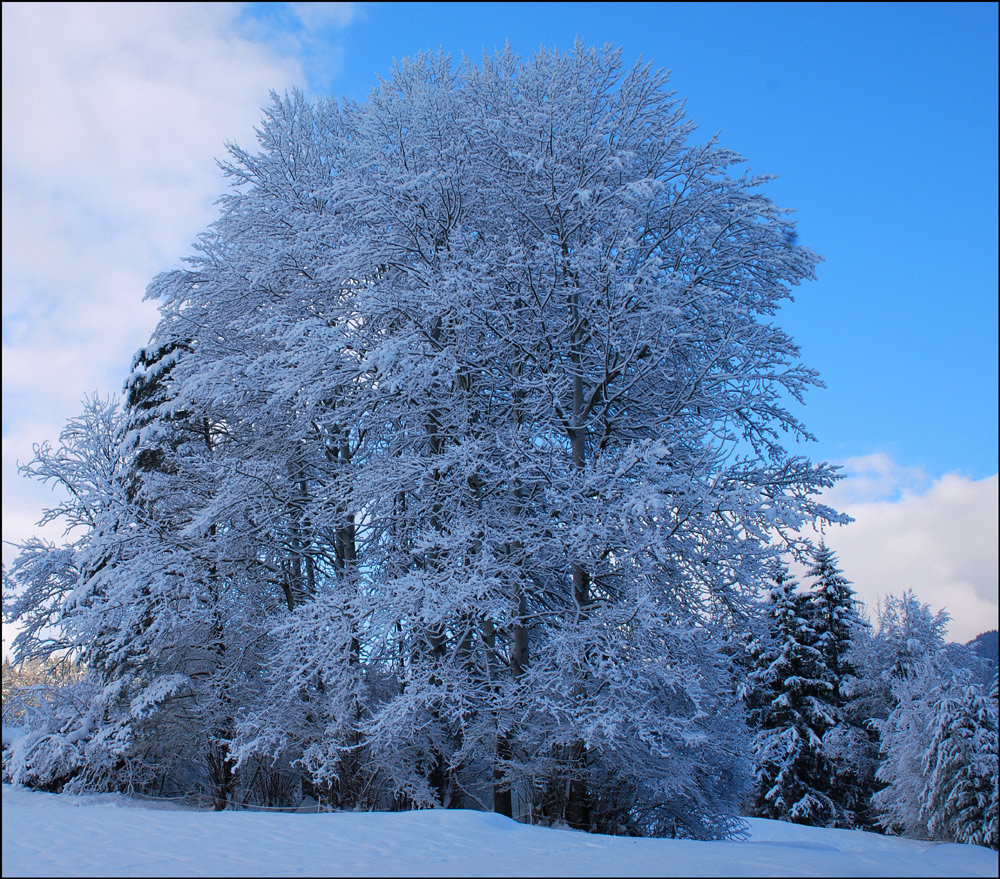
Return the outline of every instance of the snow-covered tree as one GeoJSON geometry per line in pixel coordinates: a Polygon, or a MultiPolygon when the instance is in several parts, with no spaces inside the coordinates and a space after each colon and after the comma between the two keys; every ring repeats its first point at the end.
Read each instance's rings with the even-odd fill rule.
{"type": "Polygon", "coordinates": [[[866,625],[858,612],[858,601],[850,583],[838,566],[836,554],[822,541],[812,554],[813,565],[805,574],[810,580],[810,604],[813,625],[827,668],[831,671],[837,687],[836,696],[838,705],[844,701],[839,687],[842,680],[855,674],[851,661],[851,651],[857,632],[866,625]]]}
{"type": "Polygon", "coordinates": [[[64,526],[64,542],[58,546],[36,538],[25,541],[12,565],[4,570],[4,621],[17,621],[20,629],[12,645],[17,662],[81,649],[89,642],[92,632],[79,639],[71,626],[67,626],[65,613],[81,580],[97,574],[108,561],[100,542],[109,531],[113,534],[128,505],[118,447],[123,427],[122,409],[112,401],[95,395],[85,399],[82,413],[69,421],[61,433],[58,448],[46,443],[35,445],[33,459],[19,467],[20,474],[51,486],[57,501],[45,511],[39,525],[58,522],[64,526]]]}
{"type": "Polygon", "coordinates": [[[835,774],[829,794],[838,806],[839,822],[844,824],[869,823],[867,814],[877,753],[877,736],[867,725],[868,717],[852,697],[866,688],[855,662],[856,644],[868,634],[868,625],[860,615],[859,604],[851,585],[838,566],[835,554],[822,542],[812,553],[813,564],[806,575],[811,581],[811,588],[805,597],[811,622],[833,689],[828,706],[836,721],[824,735],[824,750],[835,774]]]}
{"type": "Polygon", "coordinates": [[[930,838],[931,834],[921,813],[921,795],[925,781],[923,761],[932,738],[936,707],[952,675],[945,651],[944,633],[949,619],[944,611],[933,613],[928,605],[920,602],[910,590],[899,596],[889,595],[878,609],[878,623],[871,656],[867,657],[869,690],[857,696],[866,705],[873,726],[878,732],[881,758],[875,780],[884,786],[873,794],[871,801],[880,825],[888,831],[918,838],[930,838]]]}
{"type": "Polygon", "coordinates": [[[784,567],[777,573],[767,609],[770,625],[768,636],[750,645],[751,669],[744,688],[754,740],[755,793],[752,809],[757,816],[827,827],[844,821],[844,809],[830,796],[835,784],[835,768],[828,759],[823,738],[838,722],[833,700],[835,686],[824,660],[823,644],[813,627],[813,616],[807,594],[797,592],[797,584],[784,567]]]}
{"type": "Polygon", "coordinates": [[[920,815],[932,837],[957,842],[998,847],[997,785],[998,781],[998,748],[996,703],[981,693],[978,687],[971,684],[953,686],[944,692],[934,705],[935,718],[930,743],[923,756],[922,769],[926,781],[921,793],[920,815]]]}
{"type": "Polygon", "coordinates": [[[920,602],[913,590],[907,590],[900,596],[888,595],[877,609],[877,624],[876,639],[879,645],[880,657],[879,664],[883,670],[880,676],[884,681],[912,678],[921,674],[926,661],[941,663],[947,660],[942,654],[946,647],[945,635],[950,617],[944,609],[933,613],[929,604],[920,602]]]}
{"type": "Polygon", "coordinates": [[[923,760],[931,739],[935,705],[941,695],[940,671],[928,660],[911,669],[908,677],[895,680],[893,684],[894,706],[886,719],[878,722],[881,760],[876,773],[876,780],[885,785],[872,796],[872,804],[879,816],[879,824],[889,832],[917,838],[930,838],[930,833],[921,814],[921,795],[924,783],[923,760]]]}
{"type": "Polygon", "coordinates": [[[782,542],[802,550],[804,523],[839,519],[816,496],[836,478],[833,469],[787,453],[782,438],[810,436],[783,404],[819,382],[773,316],[799,283],[812,277],[818,256],[793,242],[791,220],[759,191],[765,179],[738,173],[741,158],[713,141],[698,145],[664,74],[579,44],[568,55],[542,50],[526,62],[507,49],[477,65],[426,54],[400,62],[364,103],[307,102],[300,94],[275,98],[260,127],[258,154],[233,147],[225,170],[235,185],[184,271],[165,273],[149,287],[163,316],[130,381],[130,427],[122,447],[128,513],[118,530],[120,555],[88,589],[81,631],[102,644],[95,671],[164,743],[185,742],[170,752],[202,766],[220,804],[252,766],[298,767],[306,789],[334,806],[476,806],[534,820],[625,833],[719,836],[731,831],[747,774],[742,716],[728,685],[727,631],[742,626],[782,542]],[[122,626],[108,628],[114,606],[124,606],[122,626]]]}

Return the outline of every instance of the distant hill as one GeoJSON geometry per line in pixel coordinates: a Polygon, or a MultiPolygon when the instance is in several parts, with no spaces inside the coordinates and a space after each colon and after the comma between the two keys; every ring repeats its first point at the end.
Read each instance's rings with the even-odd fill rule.
{"type": "Polygon", "coordinates": [[[990,662],[995,669],[1000,661],[1000,641],[998,641],[998,630],[994,629],[978,635],[975,639],[968,642],[966,646],[973,650],[978,656],[990,662]]]}

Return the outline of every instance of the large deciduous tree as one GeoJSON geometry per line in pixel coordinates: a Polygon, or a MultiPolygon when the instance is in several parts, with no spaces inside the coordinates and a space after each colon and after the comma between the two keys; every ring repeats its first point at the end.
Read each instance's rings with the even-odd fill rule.
{"type": "Polygon", "coordinates": [[[209,693],[185,682],[183,691],[202,717],[217,757],[238,774],[255,765],[298,766],[315,796],[336,806],[477,806],[532,820],[619,833],[718,836],[731,832],[748,775],[743,717],[730,677],[726,634],[743,624],[781,546],[803,548],[802,524],[839,517],[815,498],[835,477],[832,468],[789,454],[783,439],[810,436],[785,406],[819,381],[774,317],[795,286],[813,276],[818,256],[794,242],[793,223],[760,190],[766,179],[738,172],[742,159],[713,140],[698,145],[664,74],[643,65],[623,69],[618,51],[577,46],[567,55],[543,50],[526,62],[507,49],[477,65],[428,54],[401,61],[362,104],[275,97],[261,125],[259,153],[230,148],[233,189],[185,270],[163,274],[149,287],[163,314],[150,346],[166,388],[135,397],[131,457],[144,472],[137,500],[144,550],[106,576],[142,577],[127,593],[154,627],[179,617],[163,591],[175,565],[204,606],[214,663],[184,679],[220,681],[209,693]],[[176,562],[155,561],[157,543],[170,546],[176,562]]]}

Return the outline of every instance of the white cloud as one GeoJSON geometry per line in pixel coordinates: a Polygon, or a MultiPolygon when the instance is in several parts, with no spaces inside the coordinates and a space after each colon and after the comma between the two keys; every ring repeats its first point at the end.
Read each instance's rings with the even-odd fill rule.
{"type": "Polygon", "coordinates": [[[852,524],[827,530],[826,541],[837,553],[846,576],[852,580],[860,598],[873,610],[877,600],[890,593],[899,594],[910,588],[936,610],[945,608],[952,617],[948,637],[964,642],[997,625],[998,603],[998,475],[976,481],[954,473],[930,480],[920,469],[899,467],[888,456],[876,455],[849,460],[845,465],[846,478],[825,496],[827,501],[856,519],[852,524]]]}
{"type": "Polygon", "coordinates": [[[359,11],[356,3],[348,2],[294,2],[289,4],[291,8],[304,25],[310,29],[335,28],[344,28],[354,20],[359,11]]]}
{"type": "Polygon", "coordinates": [[[921,467],[905,467],[897,463],[886,453],[874,453],[849,459],[842,467],[847,478],[839,482],[832,491],[828,492],[826,497],[833,504],[847,505],[861,502],[892,501],[919,493],[927,489],[930,479],[921,467]]]}

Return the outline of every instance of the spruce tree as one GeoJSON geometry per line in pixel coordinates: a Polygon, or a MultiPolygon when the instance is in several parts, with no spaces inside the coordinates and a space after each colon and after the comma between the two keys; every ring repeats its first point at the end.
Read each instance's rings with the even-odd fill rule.
{"type": "Polygon", "coordinates": [[[920,818],[924,820],[932,837],[957,842],[997,847],[997,801],[998,751],[996,703],[982,694],[976,685],[969,683],[963,686],[952,686],[942,693],[934,707],[933,737],[923,757],[922,767],[926,782],[921,793],[920,818]]]}
{"type": "Polygon", "coordinates": [[[878,749],[876,733],[866,727],[862,704],[855,705],[853,697],[860,691],[854,648],[856,640],[868,627],[860,615],[854,591],[838,565],[836,554],[822,541],[812,554],[813,565],[806,574],[812,579],[812,590],[804,595],[809,611],[809,618],[816,635],[816,645],[820,652],[832,686],[828,707],[836,721],[824,735],[824,750],[835,774],[830,794],[841,812],[837,823],[852,826],[858,823],[869,824],[867,802],[874,788],[874,772],[878,749]]]}
{"type": "Polygon", "coordinates": [[[776,575],[767,613],[770,621],[769,643],[756,642],[750,649],[753,666],[746,688],[750,724],[756,732],[753,744],[756,791],[752,812],[758,816],[819,826],[842,822],[842,810],[830,795],[835,773],[824,752],[823,737],[837,722],[830,705],[834,690],[812,622],[806,596],[796,593],[796,584],[783,566],[776,575]]]}
{"type": "Polygon", "coordinates": [[[836,554],[823,541],[812,553],[813,565],[806,574],[813,579],[811,597],[812,620],[824,661],[834,678],[836,688],[835,699],[840,705],[845,701],[841,689],[841,682],[847,677],[856,673],[850,655],[855,632],[865,624],[858,612],[856,599],[854,591],[838,565],[836,554]]]}

